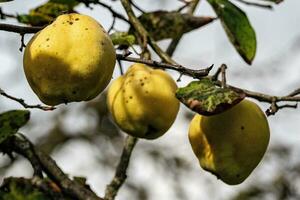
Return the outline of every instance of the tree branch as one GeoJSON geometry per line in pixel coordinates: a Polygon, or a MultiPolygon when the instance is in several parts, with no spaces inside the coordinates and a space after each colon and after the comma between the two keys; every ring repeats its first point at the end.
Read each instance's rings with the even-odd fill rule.
{"type": "Polygon", "coordinates": [[[126,173],[129,163],[132,152],[138,140],[137,138],[131,136],[127,136],[121,157],[118,165],[116,169],[115,175],[110,184],[106,187],[104,200],[114,200],[120,188],[123,184],[125,181],[127,177],[126,173]]]}
{"type": "Polygon", "coordinates": [[[221,65],[221,66],[213,76],[208,76],[211,80],[215,81],[215,84],[221,87],[226,87],[245,93],[246,96],[257,100],[263,102],[269,103],[271,104],[269,108],[265,112],[267,116],[273,115],[281,109],[286,108],[297,108],[297,104],[291,104],[277,105],[277,103],[282,102],[300,102],[300,96],[296,96],[300,94],[300,88],[297,89],[287,95],[283,96],[276,96],[252,91],[245,89],[240,88],[226,84],[225,69],[228,67],[224,64],[221,65]],[[220,73],[222,73],[222,80],[217,80],[220,73]]]}
{"type": "Polygon", "coordinates": [[[116,17],[128,23],[130,23],[124,16],[116,11],[110,6],[104,3],[99,0],[75,0],[78,2],[84,3],[88,8],[89,4],[96,4],[100,5],[105,8],[109,10],[112,13],[113,17],[116,17]]]}
{"type": "Polygon", "coordinates": [[[175,64],[169,64],[161,62],[159,62],[151,60],[142,59],[129,57],[126,55],[121,54],[117,54],[117,59],[131,62],[141,63],[154,67],[162,69],[169,69],[177,71],[181,74],[187,75],[192,77],[195,78],[202,78],[205,76],[207,76],[211,69],[212,69],[213,65],[207,68],[198,70],[194,70],[186,68],[181,65],[175,64]]]}
{"type": "Polygon", "coordinates": [[[10,149],[22,155],[27,158],[31,161],[35,160],[39,162],[32,162],[34,169],[38,168],[43,170],[49,177],[51,179],[59,186],[60,186],[64,194],[79,200],[104,200],[101,198],[96,196],[96,194],[89,190],[79,183],[68,178],[68,176],[60,169],[52,158],[35,148],[33,144],[22,134],[18,133],[7,140],[3,144],[11,144],[4,150],[10,149]]]}
{"type": "Polygon", "coordinates": [[[32,27],[28,26],[24,26],[14,25],[2,23],[0,23],[0,30],[5,31],[17,33],[24,34],[35,33],[43,29],[45,27],[35,26],[32,27]]]}
{"type": "Polygon", "coordinates": [[[1,95],[7,98],[17,102],[23,106],[25,108],[34,108],[46,111],[50,111],[56,109],[56,107],[52,106],[43,106],[39,104],[35,105],[30,105],[26,103],[25,102],[23,99],[14,97],[10,95],[5,92],[0,87],[0,95],[1,95]]]}
{"type": "Polygon", "coordinates": [[[147,45],[148,41],[149,43],[152,48],[161,59],[165,62],[172,64],[176,64],[177,63],[163,51],[157,44],[152,37],[151,38],[146,30],[137,18],[134,13],[131,7],[130,1],[128,0],[121,0],[121,2],[129,18],[129,20],[134,28],[141,37],[142,39],[142,46],[144,50],[147,49],[147,45]]]}
{"type": "Polygon", "coordinates": [[[6,148],[7,149],[13,148],[14,151],[19,154],[23,156],[29,160],[33,168],[34,172],[34,176],[36,176],[42,178],[43,176],[43,171],[38,160],[36,155],[33,149],[34,148],[32,144],[30,142],[26,141],[24,141],[20,142],[20,139],[15,136],[14,135],[15,139],[10,139],[5,142],[3,143],[5,144],[1,144],[1,151],[8,154],[11,152],[6,152],[6,148]]]}
{"type": "MultiPolygon", "coordinates": [[[[184,34],[182,34],[176,38],[172,40],[167,49],[166,52],[170,57],[172,57],[175,51],[175,50],[184,34]]],[[[200,2],[200,0],[195,0],[191,2],[188,5],[189,9],[187,13],[189,14],[193,14],[197,7],[197,6],[200,2]]]]}
{"type": "MultiPolygon", "coordinates": [[[[252,91],[244,89],[242,89],[248,97],[250,97],[262,102],[272,103],[273,102],[300,102],[300,96],[288,96],[290,95],[282,96],[274,96],[262,93],[252,91]]],[[[230,86],[232,88],[236,88],[238,87],[230,86]]],[[[242,88],[237,88],[240,89],[242,88]]]]}

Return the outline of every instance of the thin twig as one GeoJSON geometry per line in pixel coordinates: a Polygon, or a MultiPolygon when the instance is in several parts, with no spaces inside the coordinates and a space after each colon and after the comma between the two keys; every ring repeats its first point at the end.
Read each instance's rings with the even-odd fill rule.
{"type": "Polygon", "coordinates": [[[24,38],[25,34],[23,33],[19,34],[21,35],[21,44],[19,50],[21,53],[23,50],[23,48],[26,48],[25,41],[24,43],[24,38]]]}
{"type": "Polygon", "coordinates": [[[177,71],[181,73],[182,74],[190,76],[194,78],[202,78],[208,75],[213,66],[213,65],[207,68],[202,69],[198,70],[194,70],[186,68],[181,65],[171,64],[160,62],[155,61],[151,60],[142,59],[129,57],[125,55],[121,54],[117,54],[117,59],[120,60],[128,61],[133,62],[141,63],[154,67],[164,69],[169,69],[177,71]]]}
{"type": "Polygon", "coordinates": [[[0,8],[0,19],[13,18],[17,18],[17,16],[16,15],[4,13],[1,7],[0,8]]]}
{"type": "Polygon", "coordinates": [[[0,23],[0,30],[5,31],[12,32],[16,33],[25,34],[35,33],[43,29],[45,27],[37,26],[33,27],[27,26],[21,26],[8,24],[2,23],[0,23]]]}
{"type": "Polygon", "coordinates": [[[180,73],[178,78],[177,78],[176,82],[180,82],[183,75],[184,74],[180,73]]]}
{"type": "Polygon", "coordinates": [[[227,66],[224,64],[222,64],[220,68],[221,69],[221,73],[222,77],[221,80],[222,88],[226,88],[226,72],[227,66]]]}
{"type": "Polygon", "coordinates": [[[118,62],[120,73],[120,75],[123,75],[124,73],[123,66],[121,60],[117,60],[118,62]]]}
{"type": "Polygon", "coordinates": [[[295,96],[300,94],[300,88],[297,89],[292,92],[287,95],[289,96],[295,96]]]}
{"type": "Polygon", "coordinates": [[[8,94],[2,90],[0,87],[0,95],[1,95],[7,98],[17,102],[23,106],[24,108],[28,108],[33,109],[33,108],[42,110],[46,111],[50,111],[56,109],[56,107],[52,106],[44,106],[39,104],[35,105],[30,105],[26,103],[25,102],[23,99],[19,98],[17,98],[8,94]]]}
{"type": "Polygon", "coordinates": [[[243,0],[235,0],[246,5],[253,6],[257,7],[271,10],[273,9],[272,5],[268,4],[262,4],[254,2],[251,2],[243,0]]]}
{"type": "Polygon", "coordinates": [[[87,7],[90,4],[96,4],[100,5],[105,8],[109,10],[112,14],[113,16],[118,18],[128,23],[130,23],[123,15],[114,10],[111,6],[104,3],[99,0],[78,0],[76,1],[84,3],[87,7]]]}
{"type": "Polygon", "coordinates": [[[250,97],[254,98],[262,102],[266,102],[271,103],[273,102],[273,99],[275,99],[275,102],[285,102],[283,101],[290,102],[300,102],[300,96],[274,96],[262,93],[256,92],[251,91],[243,89],[243,90],[249,98],[250,97]]]}
{"type": "Polygon", "coordinates": [[[180,12],[184,9],[188,7],[190,7],[191,3],[195,2],[193,1],[180,0],[178,0],[184,4],[184,5],[178,8],[177,11],[178,12],[180,12]]]}
{"type": "Polygon", "coordinates": [[[107,32],[108,32],[109,35],[110,33],[114,28],[116,21],[116,17],[113,16],[113,20],[111,25],[107,32]]]}
{"type": "Polygon", "coordinates": [[[296,109],[298,105],[297,103],[295,104],[286,104],[278,106],[278,109],[287,108],[292,108],[296,109]]]}
{"type": "Polygon", "coordinates": [[[104,200],[114,200],[120,188],[125,181],[127,177],[127,175],[126,174],[130,159],[132,152],[138,140],[137,138],[131,136],[127,136],[123,150],[120,160],[116,169],[115,175],[109,185],[106,187],[104,200]]]}
{"type": "Polygon", "coordinates": [[[145,13],[145,11],[139,7],[136,3],[133,2],[133,0],[130,0],[131,5],[135,8],[142,13],[145,13]]]}
{"type": "Polygon", "coordinates": [[[276,1],[272,0],[263,0],[261,1],[266,1],[267,2],[279,4],[280,3],[284,1],[282,0],[274,0],[276,1]]]}
{"type": "Polygon", "coordinates": [[[217,81],[221,72],[221,68],[219,67],[215,73],[211,76],[211,80],[213,81],[217,81]]]}

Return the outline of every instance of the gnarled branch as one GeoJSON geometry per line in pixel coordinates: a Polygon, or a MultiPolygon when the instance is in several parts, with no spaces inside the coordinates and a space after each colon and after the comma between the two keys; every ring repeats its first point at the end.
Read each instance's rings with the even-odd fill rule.
{"type": "Polygon", "coordinates": [[[42,170],[58,185],[59,185],[64,193],[71,197],[81,200],[103,200],[90,190],[89,190],[79,183],[75,181],[73,181],[60,169],[52,158],[36,148],[35,149],[34,145],[23,135],[19,133],[9,138],[6,142],[0,146],[4,145],[6,154],[10,150],[18,153],[29,159],[34,169],[39,169],[38,172],[42,170]]]}
{"type": "Polygon", "coordinates": [[[137,138],[131,136],[127,136],[123,149],[122,156],[121,154],[120,160],[116,169],[115,175],[109,185],[106,187],[104,200],[114,200],[120,188],[125,181],[127,177],[127,175],[126,174],[130,159],[132,152],[138,140],[137,138]]]}

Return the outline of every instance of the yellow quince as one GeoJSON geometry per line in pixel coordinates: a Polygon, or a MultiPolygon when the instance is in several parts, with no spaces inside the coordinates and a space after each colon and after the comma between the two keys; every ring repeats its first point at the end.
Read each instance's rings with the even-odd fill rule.
{"type": "Polygon", "coordinates": [[[77,101],[87,101],[97,96],[107,86],[111,79],[115,64],[116,56],[114,47],[110,38],[101,25],[93,18],[85,15],[72,13],[61,15],[52,23],[36,34],[35,34],[26,47],[23,60],[24,69],[26,77],[31,87],[43,103],[50,105],[56,105],[61,103],[65,103],[77,101]]]}
{"type": "Polygon", "coordinates": [[[270,133],[267,119],[262,110],[254,102],[247,100],[243,100],[232,108],[222,113],[211,116],[204,116],[196,114],[190,124],[189,133],[189,139],[193,150],[199,161],[201,167],[215,175],[224,182],[231,185],[240,184],[246,179],[258,164],[262,158],[267,148],[269,141],[270,133]]]}
{"type": "Polygon", "coordinates": [[[108,107],[116,123],[122,130],[131,135],[139,138],[154,139],[160,137],[169,129],[175,120],[179,109],[179,101],[175,98],[175,93],[177,86],[175,82],[164,70],[154,69],[142,64],[133,64],[124,75],[119,77],[113,81],[108,90],[108,96],[107,101],[108,107]]]}

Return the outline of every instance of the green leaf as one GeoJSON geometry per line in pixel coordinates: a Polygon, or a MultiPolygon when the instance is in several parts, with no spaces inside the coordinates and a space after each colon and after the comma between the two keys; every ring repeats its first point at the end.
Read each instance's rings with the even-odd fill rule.
{"type": "MultiPolygon", "coordinates": [[[[216,18],[210,17],[197,17],[190,14],[183,14],[179,12],[175,11],[170,12],[166,11],[157,11],[153,12],[145,13],[138,17],[138,18],[153,39],[157,41],[164,39],[172,38],[176,38],[187,32],[194,30],[207,24],[213,21],[216,18]]],[[[128,30],[129,34],[133,34],[134,30],[132,27],[128,30]]]]}
{"type": "Polygon", "coordinates": [[[114,45],[118,45],[131,46],[134,44],[135,44],[136,40],[134,35],[129,34],[126,32],[116,32],[112,34],[110,34],[110,37],[114,45]]]}
{"type": "Polygon", "coordinates": [[[0,114],[0,144],[4,141],[9,137],[16,133],[20,127],[21,127],[27,123],[30,117],[30,112],[26,110],[13,110],[11,111],[10,111],[0,114]]]}
{"type": "Polygon", "coordinates": [[[246,14],[239,8],[227,0],[207,0],[211,5],[220,19],[224,29],[229,39],[243,59],[244,59],[246,63],[251,64],[255,56],[256,50],[256,37],[255,32],[250,23],[248,19],[246,14]]]}
{"type": "Polygon", "coordinates": [[[178,89],[176,93],[176,97],[184,104],[189,108],[194,111],[200,114],[208,116],[220,113],[230,108],[238,103],[246,97],[243,91],[235,90],[228,88],[222,88],[218,86],[212,81],[209,79],[202,79],[199,81],[194,81],[190,83],[185,87],[178,89]]]}

